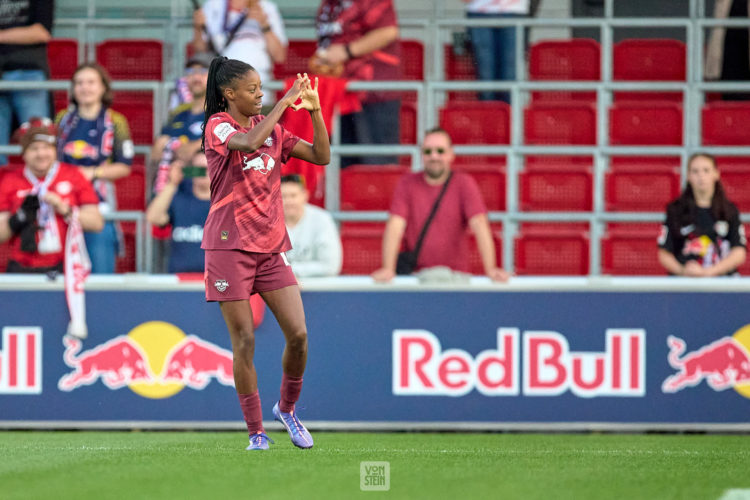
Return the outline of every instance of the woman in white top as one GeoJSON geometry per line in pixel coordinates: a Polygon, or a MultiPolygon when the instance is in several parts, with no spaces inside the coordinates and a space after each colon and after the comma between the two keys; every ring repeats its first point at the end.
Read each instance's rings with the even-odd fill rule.
{"type": "MultiPolygon", "coordinates": [[[[282,63],[286,60],[288,42],[285,34],[284,25],[278,7],[270,0],[207,0],[201,9],[195,11],[193,18],[194,35],[192,43],[195,52],[213,51],[228,58],[240,60],[253,66],[259,75],[261,81],[267,82],[273,80],[273,63],[282,63]]],[[[264,106],[271,103],[273,93],[265,93],[264,106]]]]}

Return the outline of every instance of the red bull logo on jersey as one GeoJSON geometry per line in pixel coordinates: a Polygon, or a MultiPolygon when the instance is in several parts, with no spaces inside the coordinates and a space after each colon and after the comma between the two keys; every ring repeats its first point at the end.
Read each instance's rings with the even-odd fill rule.
{"type": "Polygon", "coordinates": [[[66,392],[100,382],[111,390],[117,390],[126,387],[144,397],[155,399],[171,397],[186,387],[202,391],[213,379],[225,386],[233,386],[232,352],[193,335],[187,335],[175,326],[165,322],[153,321],[139,325],[126,335],[121,335],[89,350],[81,351],[82,344],[80,340],[67,336],[62,340],[66,348],[63,356],[64,362],[73,370],[60,378],[58,388],[66,392]]]}
{"type": "Polygon", "coordinates": [[[667,343],[670,349],[668,356],[668,362],[677,372],[663,381],[662,386],[663,393],[674,393],[690,387],[694,387],[705,381],[707,386],[715,391],[723,391],[732,387],[743,396],[750,398],[750,325],[746,325],[731,336],[726,336],[715,341],[694,351],[686,353],[686,342],[675,336],[668,336],[667,343]]]}
{"type": "Polygon", "coordinates": [[[16,326],[6,326],[2,330],[0,349],[0,394],[42,394],[42,329],[38,327],[16,326]]]}
{"type": "Polygon", "coordinates": [[[74,140],[76,141],[71,141],[65,144],[63,151],[66,156],[76,159],[88,159],[97,160],[99,157],[99,152],[98,148],[82,140],[74,140]]]}
{"type": "Polygon", "coordinates": [[[249,158],[243,155],[243,160],[244,164],[243,171],[246,170],[251,169],[265,175],[271,172],[275,165],[275,160],[269,155],[265,153],[260,153],[259,155],[253,158],[249,158]]]}
{"type": "Polygon", "coordinates": [[[394,395],[430,395],[461,396],[475,390],[487,396],[555,396],[569,391],[578,397],[615,396],[643,397],[645,393],[645,329],[608,329],[605,334],[605,352],[585,352],[571,351],[567,338],[556,331],[524,331],[522,336],[518,328],[499,328],[497,332],[497,347],[485,350],[474,356],[460,349],[443,349],[437,337],[427,330],[395,330],[392,337],[393,357],[392,390],[394,395]]]}

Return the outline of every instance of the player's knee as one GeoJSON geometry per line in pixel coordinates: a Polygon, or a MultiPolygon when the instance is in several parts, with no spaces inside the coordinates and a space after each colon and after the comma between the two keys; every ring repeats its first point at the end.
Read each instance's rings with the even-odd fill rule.
{"type": "Polygon", "coordinates": [[[287,335],[287,343],[290,348],[298,350],[302,350],[306,349],[307,345],[307,333],[306,328],[302,327],[294,330],[287,335]]]}
{"type": "Polygon", "coordinates": [[[255,342],[255,337],[252,328],[248,329],[244,329],[240,331],[238,336],[237,343],[237,347],[240,352],[245,353],[250,353],[254,352],[255,342]]]}

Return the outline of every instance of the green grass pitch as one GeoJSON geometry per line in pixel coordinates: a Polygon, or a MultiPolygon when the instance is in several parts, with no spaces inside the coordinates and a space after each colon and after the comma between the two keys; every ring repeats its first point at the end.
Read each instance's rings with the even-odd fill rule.
{"type": "Polygon", "coordinates": [[[175,499],[306,498],[335,499],[388,497],[468,500],[473,499],[718,499],[729,489],[750,489],[750,435],[543,434],[371,433],[313,433],[316,444],[312,450],[294,449],[285,433],[270,432],[276,443],[266,452],[245,452],[246,436],[237,432],[56,432],[0,431],[0,499],[175,499]],[[360,465],[361,461],[387,461],[390,466],[390,491],[360,491],[360,465]]]}

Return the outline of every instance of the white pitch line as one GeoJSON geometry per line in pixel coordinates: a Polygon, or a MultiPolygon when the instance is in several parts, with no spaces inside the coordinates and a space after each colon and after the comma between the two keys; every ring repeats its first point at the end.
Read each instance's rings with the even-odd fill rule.
{"type": "Polygon", "coordinates": [[[750,500],[750,489],[730,489],[725,491],[724,491],[723,495],[717,500],[750,500]]]}

